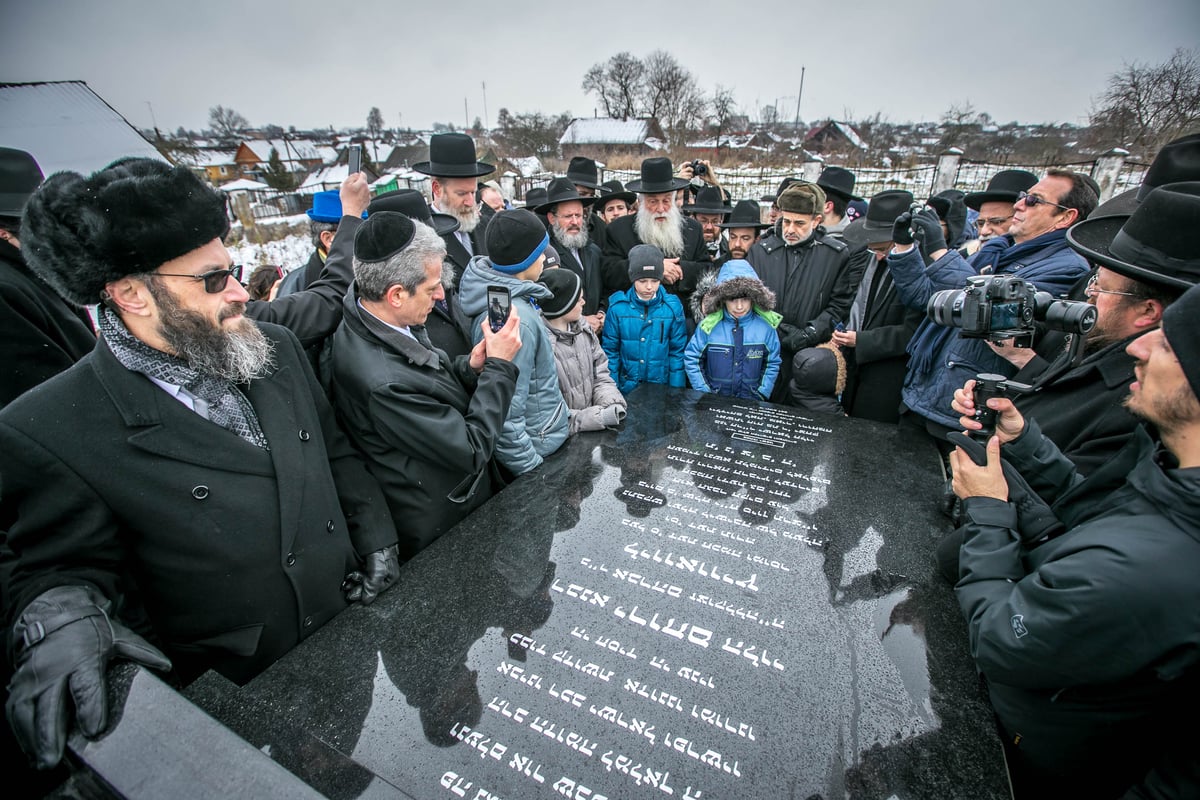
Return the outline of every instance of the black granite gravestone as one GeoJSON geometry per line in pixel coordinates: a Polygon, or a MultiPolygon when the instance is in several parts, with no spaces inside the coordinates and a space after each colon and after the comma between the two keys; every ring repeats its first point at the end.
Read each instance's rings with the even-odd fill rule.
{"type": "Polygon", "coordinates": [[[404,567],[401,583],[371,606],[351,608],[243,688],[209,673],[186,690],[187,698],[316,790],[332,798],[407,796],[418,798],[748,798],[999,798],[1009,796],[999,746],[967,649],[965,627],[951,591],[934,577],[931,552],[946,525],[935,509],[942,481],[935,452],[927,442],[886,426],[646,385],[630,396],[631,413],[620,432],[580,435],[404,567]]]}

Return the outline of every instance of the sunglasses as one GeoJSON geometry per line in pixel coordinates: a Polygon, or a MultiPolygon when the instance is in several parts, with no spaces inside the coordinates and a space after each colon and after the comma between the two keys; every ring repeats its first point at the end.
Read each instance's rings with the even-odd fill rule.
{"type": "Polygon", "coordinates": [[[1018,193],[1018,202],[1023,201],[1027,208],[1032,208],[1043,204],[1050,205],[1065,211],[1070,209],[1067,207],[1053,202],[1039,196],[1026,193],[1023,191],[1018,193]]]}
{"type": "Polygon", "coordinates": [[[221,293],[226,288],[228,280],[231,276],[240,283],[243,269],[241,265],[234,265],[226,269],[215,270],[197,275],[187,274],[160,273],[156,272],[151,274],[168,277],[183,277],[203,281],[206,292],[212,294],[221,293]]]}

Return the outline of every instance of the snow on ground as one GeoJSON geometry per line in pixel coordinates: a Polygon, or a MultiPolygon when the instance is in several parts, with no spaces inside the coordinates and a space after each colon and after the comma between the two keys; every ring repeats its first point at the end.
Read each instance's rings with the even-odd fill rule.
{"type": "Polygon", "coordinates": [[[288,271],[305,265],[314,250],[308,231],[308,216],[302,214],[278,219],[269,223],[259,223],[250,238],[262,238],[271,240],[260,243],[248,241],[239,223],[234,225],[227,247],[234,262],[245,267],[243,277],[247,278],[254,268],[261,265],[277,265],[288,271]]]}

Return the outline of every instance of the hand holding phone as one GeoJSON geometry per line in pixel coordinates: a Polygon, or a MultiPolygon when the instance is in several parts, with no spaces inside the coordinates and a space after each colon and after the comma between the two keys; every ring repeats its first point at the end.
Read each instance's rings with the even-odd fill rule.
{"type": "Polygon", "coordinates": [[[508,289],[504,286],[490,285],[487,289],[487,311],[489,326],[493,332],[498,332],[505,324],[509,316],[511,305],[511,297],[508,289]]]}
{"type": "Polygon", "coordinates": [[[349,174],[354,174],[361,171],[362,159],[362,149],[361,145],[350,145],[348,151],[348,156],[349,174]]]}

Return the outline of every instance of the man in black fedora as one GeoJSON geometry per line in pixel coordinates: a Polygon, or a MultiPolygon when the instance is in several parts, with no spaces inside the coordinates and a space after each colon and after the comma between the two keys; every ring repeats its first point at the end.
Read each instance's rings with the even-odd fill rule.
{"type": "Polygon", "coordinates": [[[853,193],[856,181],[855,173],[842,167],[828,166],[823,169],[816,182],[825,192],[826,200],[822,222],[826,235],[840,237],[851,221],[846,215],[847,206],[850,201],[863,199],[853,193]]]}
{"type": "MultiPolygon", "coordinates": [[[[452,263],[447,261],[442,272],[444,296],[435,301],[433,308],[424,323],[426,333],[434,346],[446,352],[451,359],[470,353],[472,346],[472,336],[469,329],[470,323],[460,306],[454,280],[455,271],[452,263]]],[[[458,219],[448,214],[432,213],[421,192],[411,189],[402,189],[378,195],[368,205],[368,214],[384,211],[398,212],[433,229],[442,239],[458,230],[458,219]]]]}
{"type": "Polygon", "coordinates": [[[705,246],[712,261],[718,264],[728,260],[728,249],[722,235],[721,225],[729,215],[731,208],[726,203],[724,193],[719,186],[704,186],[697,191],[695,203],[684,206],[683,211],[691,215],[700,225],[705,246]]]}
{"type": "Polygon", "coordinates": [[[27,266],[22,254],[19,232],[21,216],[30,197],[42,182],[42,173],[33,156],[24,151],[0,147],[0,409],[30,388],[65,370],[90,352],[97,342],[90,319],[83,308],[69,304],[27,266]]]}
{"type": "Polygon", "coordinates": [[[1170,183],[1200,180],[1200,133],[1193,133],[1174,140],[1163,146],[1155,156],[1141,183],[1137,188],[1128,190],[1112,197],[1097,207],[1091,216],[1097,217],[1131,213],[1153,188],[1170,183]]]}
{"type": "Polygon", "coordinates": [[[432,177],[431,186],[433,211],[454,216],[459,222],[458,230],[442,237],[446,244],[447,257],[455,267],[455,288],[471,257],[487,254],[480,211],[476,202],[477,179],[494,171],[493,165],[477,161],[474,141],[470,136],[460,133],[444,133],[431,136],[429,160],[413,164],[413,170],[432,177]]]}
{"type": "Polygon", "coordinates": [[[1014,211],[1013,207],[1017,201],[1020,193],[1029,190],[1038,180],[1036,175],[1025,170],[1009,169],[996,173],[989,181],[985,190],[966,194],[963,201],[968,208],[978,212],[975,224],[981,242],[1006,234],[1011,226],[1014,211]]]}
{"type": "Polygon", "coordinates": [[[546,201],[535,208],[535,212],[548,221],[552,243],[561,260],[560,266],[574,272],[580,278],[584,300],[583,318],[597,334],[602,328],[608,296],[604,293],[601,266],[602,253],[598,245],[591,241],[586,222],[589,211],[597,197],[583,197],[569,178],[555,178],[548,186],[546,201]]]}
{"type": "MultiPolygon", "coordinates": [[[[565,176],[575,187],[581,198],[595,198],[602,190],[600,179],[599,168],[593,159],[582,156],[574,156],[569,163],[565,176]]],[[[592,241],[598,243],[604,240],[605,221],[597,214],[589,212],[587,220],[589,234],[592,241]]],[[[591,211],[595,211],[594,206],[591,211]]]]}
{"type": "Polygon", "coordinates": [[[723,260],[717,264],[733,259],[745,259],[749,250],[757,240],[761,232],[771,226],[761,221],[761,204],[754,200],[742,200],[735,204],[727,219],[719,225],[727,238],[727,251],[723,260]]]}
{"type": "Polygon", "coordinates": [[[640,179],[629,182],[626,188],[639,196],[638,214],[617,219],[607,228],[603,256],[605,286],[608,293],[627,290],[631,285],[628,273],[628,254],[631,249],[640,244],[652,244],[665,255],[662,283],[667,292],[678,296],[686,312],[690,314],[690,296],[703,269],[711,264],[704,242],[700,225],[695,220],[684,217],[675,202],[675,193],[689,182],[674,175],[670,158],[653,156],[642,161],[640,179]]]}
{"type": "Polygon", "coordinates": [[[912,193],[901,190],[886,190],[870,198],[866,215],[846,229],[846,238],[860,243],[864,249],[854,254],[851,268],[863,274],[843,330],[834,330],[831,340],[840,347],[847,363],[847,381],[841,402],[848,415],[887,423],[896,423],[899,417],[900,395],[908,359],[907,345],[924,315],[921,310],[905,306],[899,297],[887,266],[887,255],[893,245],[892,232],[895,219],[910,209],[914,199],[912,193]]]}
{"type": "Polygon", "coordinates": [[[610,223],[617,218],[635,212],[637,195],[632,192],[627,191],[620,181],[614,179],[603,183],[593,213],[606,223],[610,223]]]}

